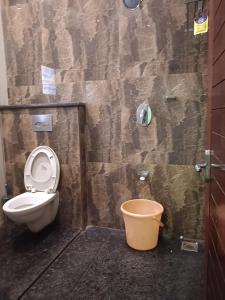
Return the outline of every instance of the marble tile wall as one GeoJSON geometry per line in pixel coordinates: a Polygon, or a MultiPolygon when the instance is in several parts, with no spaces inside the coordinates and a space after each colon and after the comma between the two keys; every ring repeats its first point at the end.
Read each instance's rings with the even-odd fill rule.
{"type": "Polygon", "coordinates": [[[195,38],[192,31],[194,12],[194,4],[185,5],[181,0],[144,0],[142,10],[129,11],[123,5],[122,0],[35,0],[4,0],[3,15],[7,61],[9,104],[78,101],[86,103],[87,117],[86,139],[87,169],[87,208],[89,224],[117,227],[123,227],[119,206],[122,202],[133,197],[141,197],[152,198],[163,203],[166,209],[165,218],[168,233],[195,238],[202,238],[203,179],[194,172],[193,164],[204,159],[207,98],[207,36],[195,38]],[[41,75],[40,70],[41,64],[55,69],[56,73],[57,94],[53,96],[42,95],[41,75]],[[135,118],[136,109],[144,100],[151,105],[154,118],[149,128],[138,127],[135,118]],[[150,179],[142,185],[138,180],[137,169],[150,169],[150,179]],[[176,100],[166,101],[165,96],[175,96],[176,100]]]}
{"type": "MultiPolygon", "coordinates": [[[[0,206],[4,205],[3,204],[3,200],[2,199],[5,194],[5,166],[4,153],[3,149],[2,132],[2,127],[1,116],[0,119],[0,206]]],[[[4,223],[4,218],[2,210],[0,210],[0,227],[2,227],[4,223]]]]}
{"type": "MultiPolygon", "coordinates": [[[[3,35],[2,21],[1,8],[1,0],[0,3],[0,64],[1,68],[0,77],[0,105],[8,105],[7,84],[6,61],[5,56],[4,40],[3,35]]],[[[4,196],[5,192],[4,183],[5,185],[5,176],[4,161],[3,148],[2,141],[2,137],[1,118],[0,120],[0,207],[2,204],[2,197],[4,196]]],[[[2,211],[0,209],[0,228],[3,223],[4,218],[3,217],[2,211]]]]}
{"type": "Polygon", "coordinates": [[[60,164],[61,171],[60,176],[60,180],[58,189],[60,197],[59,216],[59,222],[64,226],[69,226],[75,228],[83,227],[86,223],[86,198],[84,186],[85,184],[85,177],[82,173],[86,172],[85,167],[85,161],[83,139],[83,135],[84,107],[77,107],[61,108],[49,108],[6,110],[1,112],[3,132],[3,138],[6,166],[6,178],[10,192],[14,196],[24,192],[24,168],[26,160],[32,150],[41,145],[45,145],[51,147],[57,154],[60,164]],[[32,131],[32,116],[37,114],[51,114],[53,119],[53,132],[36,132],[32,131]]]}

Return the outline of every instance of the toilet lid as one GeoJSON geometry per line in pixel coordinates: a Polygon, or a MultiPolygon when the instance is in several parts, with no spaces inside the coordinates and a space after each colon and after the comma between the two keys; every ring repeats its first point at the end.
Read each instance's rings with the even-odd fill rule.
{"type": "Polygon", "coordinates": [[[29,191],[33,190],[34,191],[54,193],[56,192],[59,180],[60,174],[60,169],[59,162],[57,156],[53,150],[49,147],[45,146],[39,146],[32,151],[29,156],[27,160],[25,165],[24,176],[24,181],[26,190],[29,191]]]}

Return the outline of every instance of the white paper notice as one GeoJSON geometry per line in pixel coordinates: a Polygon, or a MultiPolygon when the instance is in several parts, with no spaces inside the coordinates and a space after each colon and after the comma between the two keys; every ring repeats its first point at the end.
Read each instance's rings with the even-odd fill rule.
{"type": "Polygon", "coordinates": [[[45,66],[41,66],[42,82],[42,88],[43,94],[48,95],[56,95],[56,91],[55,76],[55,70],[52,68],[47,67],[45,66]]]}

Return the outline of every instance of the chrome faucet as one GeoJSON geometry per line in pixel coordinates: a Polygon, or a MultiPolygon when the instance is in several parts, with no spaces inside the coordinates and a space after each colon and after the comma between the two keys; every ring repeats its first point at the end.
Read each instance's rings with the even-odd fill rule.
{"type": "Polygon", "coordinates": [[[205,163],[201,164],[196,164],[195,166],[195,170],[198,172],[200,172],[207,167],[207,164],[205,163]]]}
{"type": "Polygon", "coordinates": [[[149,171],[143,170],[142,171],[138,171],[137,174],[139,176],[139,180],[141,181],[145,181],[149,174],[149,171]]]}

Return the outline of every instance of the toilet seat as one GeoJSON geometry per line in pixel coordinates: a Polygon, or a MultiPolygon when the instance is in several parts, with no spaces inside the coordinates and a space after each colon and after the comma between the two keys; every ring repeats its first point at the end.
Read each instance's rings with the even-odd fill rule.
{"type": "Polygon", "coordinates": [[[57,189],[58,184],[60,175],[60,168],[58,159],[54,151],[50,147],[44,146],[39,146],[32,151],[29,156],[26,162],[24,172],[24,181],[25,187],[27,191],[36,192],[40,192],[55,193],[57,189]]]}

